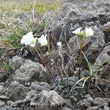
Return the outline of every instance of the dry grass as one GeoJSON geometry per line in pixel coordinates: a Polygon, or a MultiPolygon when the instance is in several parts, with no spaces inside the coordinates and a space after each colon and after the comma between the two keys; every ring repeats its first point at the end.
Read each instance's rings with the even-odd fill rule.
{"type": "MultiPolygon", "coordinates": [[[[23,19],[20,19],[19,15],[24,14],[22,13],[26,13],[33,10],[33,5],[34,7],[33,1],[28,0],[24,1],[20,0],[21,1],[16,1],[12,2],[12,0],[10,1],[11,0],[8,0],[4,1],[0,1],[0,49],[5,47],[14,49],[16,48],[20,48],[20,46],[19,42],[21,38],[24,34],[24,33],[35,30],[33,25],[35,25],[32,19],[33,18],[25,19],[27,20],[23,19]]],[[[47,3],[39,3],[39,1],[36,2],[38,3],[36,3],[34,8],[36,13],[37,11],[40,14],[45,13],[43,12],[53,11],[57,10],[60,6],[60,4],[54,3],[55,4],[47,3]]],[[[35,22],[38,23],[38,21],[35,22]]]]}
{"type": "MultiPolygon", "coordinates": [[[[20,3],[14,2],[0,2],[0,13],[9,13],[7,14],[12,13],[13,13],[17,14],[25,11],[29,11],[32,10],[33,6],[33,3],[27,2],[20,3]]],[[[36,12],[41,13],[46,12],[51,10],[52,11],[56,10],[60,5],[61,4],[54,4],[40,3],[36,3],[35,7],[35,11],[38,11],[36,12]]]]}

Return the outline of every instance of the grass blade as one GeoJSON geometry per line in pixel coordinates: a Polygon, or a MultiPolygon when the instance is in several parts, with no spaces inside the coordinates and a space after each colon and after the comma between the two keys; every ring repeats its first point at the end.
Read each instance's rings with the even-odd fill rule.
{"type": "Polygon", "coordinates": [[[91,72],[93,72],[90,64],[88,59],[83,51],[82,52],[82,53],[87,63],[90,74],[92,77],[93,73],[91,72]]]}

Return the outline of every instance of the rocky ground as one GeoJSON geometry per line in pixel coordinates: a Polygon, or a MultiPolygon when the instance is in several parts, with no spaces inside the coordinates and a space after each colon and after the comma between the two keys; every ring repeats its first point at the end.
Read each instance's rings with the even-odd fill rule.
{"type": "MultiPolygon", "coordinates": [[[[1,80],[0,85],[0,110],[110,110],[110,62],[107,62],[102,65],[99,71],[94,74],[91,79],[88,80],[84,87],[82,87],[83,83],[83,80],[76,85],[74,89],[72,89],[74,85],[78,79],[78,65],[79,49],[77,41],[80,42],[80,38],[71,32],[80,27],[85,27],[90,26],[94,31],[94,35],[85,39],[84,44],[82,50],[86,55],[92,67],[95,68],[99,67],[104,61],[110,60],[110,0],[96,0],[92,3],[85,3],[78,5],[70,3],[66,3],[56,12],[50,12],[44,13],[41,17],[41,22],[45,21],[46,24],[44,30],[43,30],[33,34],[38,37],[43,34],[47,34],[50,41],[51,54],[53,55],[56,62],[63,77],[63,83],[57,75],[57,71],[54,66],[53,60],[49,57],[49,53],[47,47],[42,47],[41,49],[43,53],[47,63],[51,69],[52,73],[56,79],[53,83],[52,79],[44,65],[37,54],[34,49],[30,47],[26,47],[22,46],[22,49],[16,50],[16,54],[9,56],[5,56],[1,59],[11,57],[10,73],[6,78],[1,80]],[[62,42],[62,50],[58,51],[57,43],[58,41],[62,42]],[[62,57],[60,56],[60,52],[62,52],[62,57]],[[66,70],[67,75],[64,74],[66,70]],[[68,75],[68,84],[67,81],[67,77],[68,75]]],[[[87,75],[89,75],[88,67],[86,62],[84,58],[82,58],[81,78],[83,78],[87,75]]],[[[25,15],[20,15],[20,19],[27,19],[25,15]]],[[[27,16],[32,16],[32,14],[28,14],[27,16]]],[[[38,27],[36,25],[36,30],[38,27]]],[[[37,12],[34,14],[37,15],[37,12]]],[[[37,19],[37,17],[34,18],[37,19]]]]}

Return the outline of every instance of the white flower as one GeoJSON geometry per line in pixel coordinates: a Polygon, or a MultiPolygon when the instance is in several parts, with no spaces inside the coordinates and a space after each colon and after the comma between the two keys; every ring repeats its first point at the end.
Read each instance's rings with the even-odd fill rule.
{"type": "Polygon", "coordinates": [[[85,36],[86,37],[94,35],[94,33],[92,29],[87,27],[86,26],[85,30],[81,30],[81,26],[79,29],[78,27],[75,31],[71,32],[79,36],[84,37],[85,36]]]}
{"type": "Polygon", "coordinates": [[[91,28],[87,28],[86,26],[85,31],[85,33],[86,37],[94,35],[94,33],[92,29],[91,28]]]}
{"type": "Polygon", "coordinates": [[[37,44],[36,43],[37,38],[34,38],[33,34],[34,33],[30,32],[26,34],[26,36],[25,34],[21,40],[21,44],[25,44],[25,46],[30,45],[32,47],[33,47],[37,44]]]}
{"type": "Polygon", "coordinates": [[[61,42],[57,42],[57,46],[62,46],[62,43],[61,42]]]}
{"type": "Polygon", "coordinates": [[[57,42],[57,45],[60,49],[62,47],[62,43],[61,42],[57,42]]]}
{"type": "Polygon", "coordinates": [[[40,45],[42,46],[46,46],[48,43],[47,38],[46,40],[47,35],[43,35],[39,38],[38,39],[38,43],[42,44],[40,45]]]}
{"type": "Polygon", "coordinates": [[[74,31],[71,33],[77,34],[81,33],[81,28],[82,27],[78,28],[74,31]]]}

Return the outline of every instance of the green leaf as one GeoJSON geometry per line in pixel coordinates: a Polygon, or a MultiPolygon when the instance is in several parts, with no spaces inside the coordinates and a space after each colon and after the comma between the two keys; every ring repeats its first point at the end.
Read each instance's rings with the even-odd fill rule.
{"type": "Polygon", "coordinates": [[[93,71],[93,75],[94,74],[97,72],[98,72],[99,69],[103,67],[102,66],[108,62],[110,62],[110,60],[108,60],[104,61],[98,68],[95,69],[97,70],[93,71]]]}
{"type": "Polygon", "coordinates": [[[88,65],[89,72],[91,76],[93,75],[93,71],[89,61],[84,52],[82,50],[82,53],[88,65]]]}

